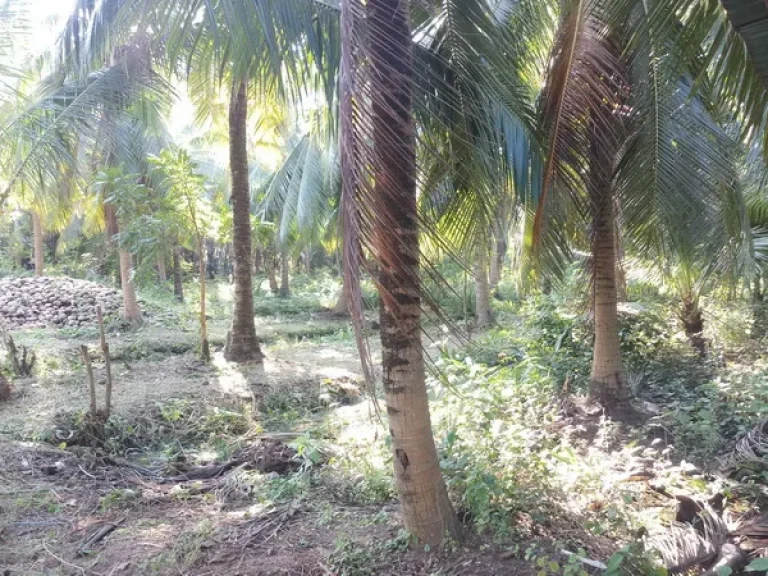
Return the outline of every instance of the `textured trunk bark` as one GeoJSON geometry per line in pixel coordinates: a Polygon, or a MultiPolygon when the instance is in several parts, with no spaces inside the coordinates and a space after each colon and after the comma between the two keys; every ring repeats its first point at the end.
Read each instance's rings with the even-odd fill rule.
{"type": "Polygon", "coordinates": [[[254,256],[254,273],[261,274],[262,270],[262,252],[260,249],[256,249],[254,256]]]}
{"type": "Polygon", "coordinates": [[[490,290],[494,292],[497,288],[501,278],[501,273],[504,257],[506,250],[506,243],[502,240],[495,240],[493,243],[493,251],[490,263],[489,278],[490,290]]]}
{"type": "Polygon", "coordinates": [[[219,263],[217,253],[217,248],[215,242],[211,239],[206,239],[206,252],[207,272],[209,280],[214,280],[219,273],[219,263]]]}
{"type": "Polygon", "coordinates": [[[281,252],[280,262],[281,268],[281,281],[279,291],[280,297],[285,298],[290,296],[289,271],[290,273],[290,259],[285,248],[281,252]]]}
{"type": "Polygon", "coordinates": [[[34,243],[34,256],[35,276],[41,276],[44,274],[44,238],[42,220],[37,212],[33,211],[32,216],[34,243]]]}
{"type": "Polygon", "coordinates": [[[210,349],[207,334],[206,297],[206,278],[207,274],[206,263],[206,249],[204,239],[200,238],[198,241],[199,267],[200,283],[200,327],[201,349],[201,358],[206,363],[210,362],[210,349]]]}
{"type": "Polygon", "coordinates": [[[273,295],[277,295],[279,292],[279,287],[277,282],[276,273],[276,261],[274,255],[271,253],[269,253],[266,259],[266,263],[267,273],[270,290],[273,295]]]}
{"type": "Polygon", "coordinates": [[[446,535],[460,537],[460,528],[442,477],[431,425],[421,341],[419,261],[415,168],[415,146],[411,92],[412,86],[412,64],[409,4],[408,0],[368,0],[371,74],[378,93],[372,104],[375,184],[373,208],[378,216],[373,231],[380,261],[382,375],[394,458],[395,478],[406,528],[419,542],[435,546],[441,543],[446,535]]]}
{"type": "Polygon", "coordinates": [[[488,275],[488,255],[484,244],[477,248],[474,269],[475,283],[476,311],[475,318],[476,326],[481,327],[486,326],[492,323],[492,317],[490,305],[490,287],[488,275]]]}
{"type": "MultiPolygon", "coordinates": [[[[613,219],[614,223],[615,245],[616,258],[615,259],[617,286],[617,298],[619,302],[624,302],[628,301],[626,276],[623,265],[624,259],[624,253],[621,235],[621,231],[616,217],[614,215],[613,219]]],[[[615,202],[614,207],[616,214],[620,214],[618,207],[619,202],[615,202]]]]}
{"type": "Polygon", "coordinates": [[[232,324],[227,339],[224,356],[229,360],[238,362],[261,361],[263,357],[256,334],[253,311],[252,260],[252,250],[250,209],[251,205],[247,151],[247,91],[245,82],[240,82],[233,87],[230,104],[229,117],[231,196],[233,216],[234,280],[234,307],[232,324]]]}
{"type": "Polygon", "coordinates": [[[707,344],[703,334],[704,326],[703,312],[699,306],[698,301],[692,294],[685,294],[681,299],[681,306],[680,317],[683,324],[685,333],[694,349],[701,358],[706,357],[707,351],[707,344]]]}
{"type": "Polygon", "coordinates": [[[49,255],[53,261],[57,261],[57,256],[58,246],[60,239],[60,233],[56,232],[49,233],[44,233],[44,245],[49,255]]]}
{"type": "Polygon", "coordinates": [[[123,250],[119,250],[120,273],[121,277],[123,300],[123,318],[132,323],[141,323],[141,314],[131,272],[133,268],[132,258],[131,254],[123,250]]]}
{"type": "Polygon", "coordinates": [[[340,293],[337,302],[332,311],[335,315],[342,316],[349,316],[349,306],[346,277],[342,272],[342,285],[340,293]]]}
{"type": "Polygon", "coordinates": [[[157,258],[157,263],[158,279],[160,283],[164,284],[167,280],[167,274],[165,260],[165,255],[163,251],[159,251],[157,258]]]}
{"type": "Polygon", "coordinates": [[[174,295],[178,301],[183,302],[184,298],[183,291],[183,286],[181,264],[181,249],[178,245],[173,248],[173,269],[174,291],[174,295]]]}
{"type": "MultiPolygon", "coordinates": [[[[119,279],[122,291],[123,299],[123,318],[132,323],[140,323],[142,319],[134,284],[132,280],[131,273],[133,267],[133,263],[131,254],[118,248],[118,265],[119,279]]],[[[116,213],[114,208],[111,204],[105,203],[103,207],[109,241],[113,246],[116,244],[115,237],[119,232],[119,227],[116,213]]]]}
{"type": "Polygon", "coordinates": [[[613,204],[608,179],[601,182],[593,182],[593,233],[592,246],[595,338],[590,392],[593,398],[600,401],[609,415],[619,420],[625,421],[634,419],[636,415],[631,404],[631,392],[625,378],[621,354],[617,305],[616,264],[613,204]]]}

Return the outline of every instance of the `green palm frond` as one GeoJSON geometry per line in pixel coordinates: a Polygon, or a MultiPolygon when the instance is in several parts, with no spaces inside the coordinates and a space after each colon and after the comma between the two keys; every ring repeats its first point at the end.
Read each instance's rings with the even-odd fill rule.
{"type": "MultiPolygon", "coordinates": [[[[72,152],[75,135],[82,141],[100,141],[109,151],[122,149],[124,142],[120,141],[121,132],[114,129],[115,125],[107,120],[115,119],[137,102],[142,102],[140,109],[145,120],[151,108],[165,105],[172,91],[164,80],[130,58],[125,61],[92,73],[83,82],[71,82],[56,76],[43,83],[42,92],[0,129],[0,140],[6,148],[6,172],[9,184],[0,198],[0,204],[4,201],[12,187],[21,179],[30,179],[41,172],[55,179],[55,168],[63,162],[76,169],[80,159],[72,152]]],[[[150,115],[159,119],[163,114],[155,109],[150,115]]]]}

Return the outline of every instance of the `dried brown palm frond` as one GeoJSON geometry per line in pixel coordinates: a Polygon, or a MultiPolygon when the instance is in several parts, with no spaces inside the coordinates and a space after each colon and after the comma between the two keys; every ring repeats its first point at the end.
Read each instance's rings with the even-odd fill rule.
{"type": "Polygon", "coordinates": [[[724,473],[730,473],[741,467],[757,464],[768,468],[768,418],[762,421],[740,440],[736,444],[729,454],[719,459],[719,470],[724,473]]]}
{"type": "Polygon", "coordinates": [[[707,565],[717,557],[722,546],[727,540],[729,529],[724,519],[708,504],[702,503],[693,523],[674,522],[662,531],[651,535],[646,538],[646,545],[648,549],[658,552],[667,568],[671,574],[681,574],[697,566],[707,565]]]}

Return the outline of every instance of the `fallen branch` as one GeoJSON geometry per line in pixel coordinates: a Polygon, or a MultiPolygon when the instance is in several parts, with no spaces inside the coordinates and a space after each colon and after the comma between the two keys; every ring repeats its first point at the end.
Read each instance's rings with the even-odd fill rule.
{"type": "Polygon", "coordinates": [[[89,573],[98,574],[94,572],[86,569],[80,566],[66,561],[55,554],[49,549],[44,541],[42,544],[45,551],[52,557],[62,565],[76,570],[84,576],[89,573]]]}
{"type": "Polygon", "coordinates": [[[83,556],[90,552],[91,547],[103,539],[125,522],[126,518],[123,518],[117,522],[105,525],[90,537],[83,542],[78,548],[77,553],[78,556],[83,556]]]}

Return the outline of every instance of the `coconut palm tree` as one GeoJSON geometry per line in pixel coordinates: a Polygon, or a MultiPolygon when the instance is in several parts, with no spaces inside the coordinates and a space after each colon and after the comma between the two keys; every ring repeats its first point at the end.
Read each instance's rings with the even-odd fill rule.
{"type": "Polygon", "coordinates": [[[543,252],[550,246],[567,251],[569,242],[555,241],[546,244],[545,238],[560,231],[545,215],[565,203],[590,226],[592,304],[596,329],[590,392],[614,418],[631,419],[635,416],[621,358],[617,314],[616,227],[619,222],[624,240],[631,251],[659,262],[668,262],[677,254],[703,254],[696,246],[709,246],[708,258],[713,259],[712,244],[723,246],[723,205],[741,201],[735,182],[734,156],[728,152],[734,145],[716,119],[717,102],[694,90],[697,61],[689,51],[671,49],[679,35],[679,16],[664,3],[630,1],[610,4],[581,0],[565,3],[541,100],[541,132],[546,142],[546,159],[541,194],[532,231],[534,246],[543,252]],[[662,13],[667,17],[663,24],[657,24],[662,13]],[[620,220],[615,207],[620,206],[620,220]]]}

